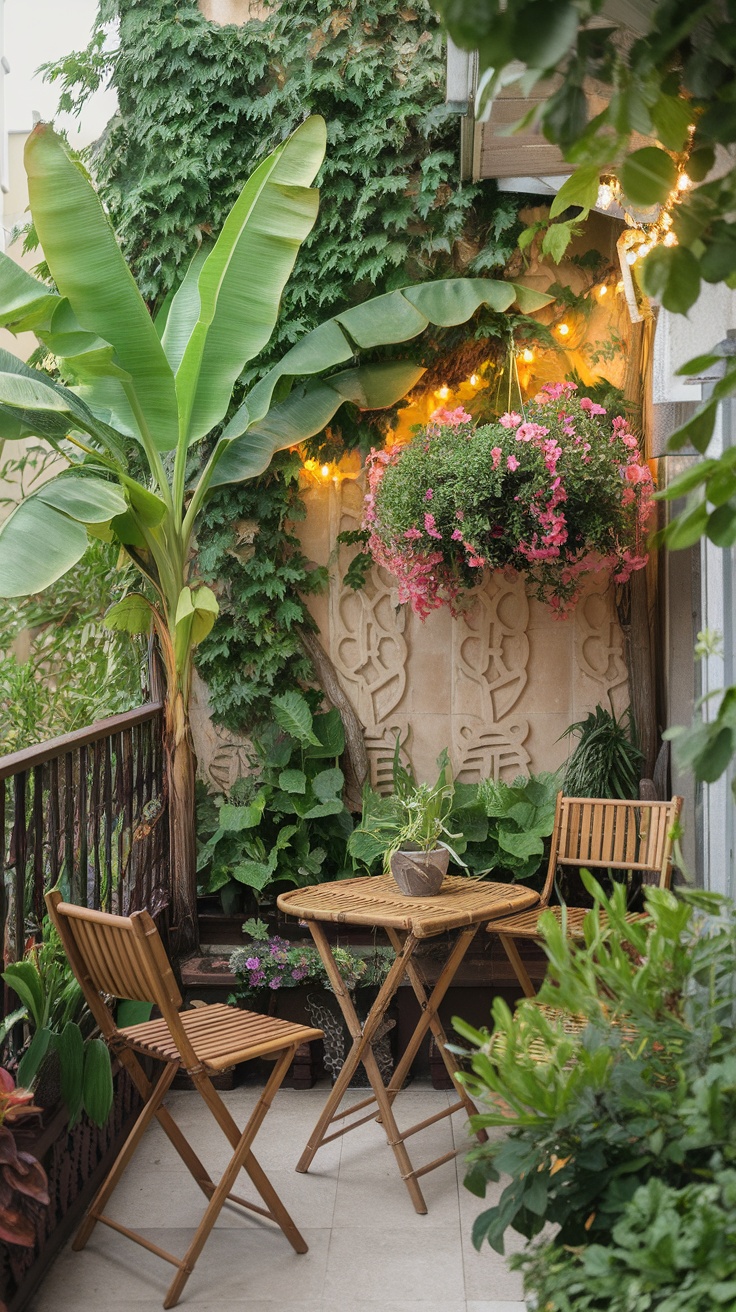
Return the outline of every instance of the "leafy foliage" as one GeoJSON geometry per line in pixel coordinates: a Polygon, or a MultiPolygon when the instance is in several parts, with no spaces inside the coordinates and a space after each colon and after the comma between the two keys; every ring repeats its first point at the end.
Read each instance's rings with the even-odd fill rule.
{"type": "Polygon", "coordinates": [[[326,570],[313,566],[302,553],[293,525],[306,515],[298,485],[300,458],[294,453],[279,453],[267,474],[255,481],[215,493],[208,504],[197,540],[199,570],[218,592],[221,609],[217,626],[198,648],[196,665],[208,684],[210,700],[217,720],[234,730],[258,724],[267,717],[273,695],[309,681],[312,668],[300,645],[300,629],[313,627],[305,598],[326,586],[326,570]]]}
{"type": "Polygon", "coordinates": [[[102,623],[109,602],[124,593],[130,584],[130,570],[116,567],[116,551],[104,542],[92,543],[72,574],[63,577],[42,594],[4,603],[0,616],[0,752],[12,752],[90,724],[97,719],[133,708],[140,703],[144,649],[139,642],[131,643],[129,635],[109,632],[102,623]],[[28,655],[22,659],[13,645],[28,641],[28,655]]]}
{"type": "Polygon", "coordinates": [[[250,905],[275,896],[283,888],[304,885],[349,874],[346,849],[354,822],[342,799],[344,778],[337,761],[344,748],[344,732],[338,710],[313,716],[306,698],[294,690],[276,696],[271,703],[273,722],[264,728],[254,749],[253,774],[237,781],[228,797],[202,798],[198,820],[201,841],[198,859],[201,892],[218,892],[228,912],[242,904],[244,892],[250,905]]]}
{"type": "Polygon", "coordinates": [[[388,869],[391,853],[406,841],[432,841],[449,848],[451,860],[477,877],[494,871],[508,879],[531,879],[541,866],[546,840],[552,832],[558,783],[556,775],[542,774],[516,778],[511,784],[486,778],[477,784],[452,783],[447,775],[446,752],[439,757],[440,774],[436,786],[417,785],[409,771],[401,764],[397,743],[393,766],[393,792],[384,798],[368,785],[364,788],[362,818],[347,847],[355,863],[375,872],[381,862],[388,869]],[[443,841],[442,832],[453,844],[443,841]]]}
{"type": "Polygon", "coordinates": [[[598,705],[584,720],[571,724],[562,735],[579,739],[565,767],[563,786],[567,796],[632,799],[638,797],[639,769],[643,757],[636,743],[636,732],[630,707],[617,718],[614,712],[598,705]]]}
{"type": "Polygon", "coordinates": [[[736,910],[730,901],[706,893],[646,890],[648,920],[627,921],[625,889],[616,887],[610,901],[587,872],[582,876],[596,904],[584,924],[585,945],[576,946],[548,913],[542,923],[550,965],[539,999],[550,1009],[545,1013],[532,1001],[521,1001],[514,1016],[499,998],[493,1003],[494,1036],[455,1021],[456,1029],[473,1046],[473,1073],[464,1077],[469,1091],[489,1108],[474,1120],[475,1126],[505,1126],[508,1136],[474,1149],[466,1186],[479,1196],[506,1171],[511,1177],[497,1204],[476,1219],[473,1241],[503,1251],[504,1231],[510,1226],[528,1239],[540,1234],[547,1220],[559,1227],[553,1238],[511,1260],[525,1271],[527,1290],[552,1312],[665,1309],[680,1312],[732,1305],[736,1289],[733,1232],[736,1117],[732,1098],[736,1012],[736,910]],[[565,1013],[584,1018],[588,1026],[575,1034],[564,1028],[565,1013]]]}
{"type": "MultiPolygon", "coordinates": [[[[480,843],[470,845],[463,855],[474,870],[482,862],[483,874],[495,871],[514,880],[530,880],[539,870],[545,851],[545,841],[552,833],[559,780],[555,774],[541,773],[529,777],[519,776],[510,785],[502,780],[484,779],[477,786],[477,799],[489,820],[487,840],[480,843]]],[[[460,818],[457,812],[452,817],[453,822],[460,818]]]]}
{"type": "Polygon", "coordinates": [[[28,951],[23,960],[8,965],[2,976],[4,983],[17,994],[23,1006],[23,1017],[30,1027],[30,1042],[22,1056],[18,1068],[18,1079],[29,1086],[33,1084],[49,1054],[56,1053],[59,1062],[62,1098],[73,1124],[83,1110],[97,1124],[104,1125],[112,1107],[113,1094],[110,1055],[106,1044],[92,1033],[94,1026],[80,987],[72,971],[55,930],[46,919],[42,942],[28,951]]]}

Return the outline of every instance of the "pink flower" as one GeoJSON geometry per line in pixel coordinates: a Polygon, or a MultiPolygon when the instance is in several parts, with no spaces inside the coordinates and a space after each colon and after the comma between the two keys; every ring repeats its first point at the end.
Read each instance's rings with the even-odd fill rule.
{"type": "Polygon", "coordinates": [[[636,449],[638,445],[637,440],[632,434],[622,435],[622,441],[624,445],[630,449],[636,449]]]}
{"type": "Polygon", "coordinates": [[[411,527],[405,531],[403,535],[406,540],[412,540],[422,538],[422,533],[417,527],[411,527]]]}
{"type": "Polygon", "coordinates": [[[624,476],[628,482],[637,484],[651,481],[651,475],[648,467],[640,465],[634,462],[629,464],[626,469],[624,476]]]}
{"type": "Polygon", "coordinates": [[[527,442],[540,439],[549,433],[549,429],[533,422],[529,422],[521,425],[517,430],[516,435],[517,440],[527,442]]]}
{"type": "Polygon", "coordinates": [[[456,510],[455,514],[455,518],[460,522],[464,521],[465,516],[463,510],[456,510]]]}
{"type": "Polygon", "coordinates": [[[503,453],[500,447],[494,447],[491,451],[492,463],[493,471],[497,470],[503,453]]]}
{"type": "Polygon", "coordinates": [[[507,458],[507,467],[509,471],[514,472],[518,468],[520,463],[518,459],[513,455],[509,455],[507,458]]]}
{"type": "Polygon", "coordinates": [[[454,541],[462,541],[462,531],[459,529],[454,529],[451,535],[451,539],[454,541]]]}
{"type": "Polygon", "coordinates": [[[433,498],[433,491],[430,487],[424,494],[424,499],[427,501],[431,501],[433,498]]]}
{"type": "Polygon", "coordinates": [[[445,407],[439,407],[433,411],[429,418],[431,422],[445,426],[457,427],[463,424],[472,422],[472,416],[466,412],[462,406],[458,406],[455,410],[450,410],[445,407]]]}
{"type": "Polygon", "coordinates": [[[522,416],[514,412],[506,412],[498,421],[501,426],[507,429],[517,428],[521,424],[522,416]]]}
{"type": "Polygon", "coordinates": [[[485,566],[485,559],[482,557],[474,555],[469,555],[467,560],[468,566],[475,568],[481,568],[485,566]]]}
{"type": "Polygon", "coordinates": [[[441,533],[437,531],[435,519],[433,515],[427,512],[424,517],[424,525],[426,533],[433,538],[441,540],[441,533]]]}
{"type": "Polygon", "coordinates": [[[590,398],[584,397],[580,399],[580,407],[591,415],[605,415],[607,412],[605,408],[595,403],[590,398]]]}

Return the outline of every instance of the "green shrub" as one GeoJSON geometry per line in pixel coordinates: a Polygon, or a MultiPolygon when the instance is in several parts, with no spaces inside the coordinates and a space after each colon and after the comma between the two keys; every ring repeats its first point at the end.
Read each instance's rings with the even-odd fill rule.
{"type": "Polygon", "coordinates": [[[504,1232],[510,1227],[531,1240],[550,1222],[559,1228],[553,1238],[511,1260],[525,1272],[526,1287],[549,1312],[588,1309],[604,1312],[681,1312],[735,1304],[736,1156],[736,909],[731,901],[701,892],[646,891],[649,921],[626,922],[625,889],[616,886],[610,900],[586,871],[583,878],[596,903],[585,922],[585,945],[575,946],[549,912],[542,921],[550,967],[538,1000],[560,1011],[546,1015],[531,1001],[521,1001],[514,1016],[500,998],[493,1003],[494,1036],[455,1021],[458,1032],[473,1045],[472,1072],[464,1076],[469,1092],[488,1108],[472,1123],[507,1127],[506,1138],[473,1149],[466,1186],[479,1196],[505,1172],[512,1176],[496,1204],[476,1218],[472,1239],[503,1252],[504,1232]],[[565,1032],[563,1012],[584,1017],[588,1024],[578,1036],[565,1032]],[[712,1220],[722,1207],[720,1229],[712,1220]]]}
{"type": "Polygon", "coordinates": [[[574,797],[637,799],[638,795],[640,768],[643,758],[636,741],[636,730],[630,707],[619,717],[599,704],[585,719],[570,725],[562,736],[577,736],[578,741],[565,767],[563,785],[566,795],[574,797]]]}
{"type": "Polygon", "coordinates": [[[349,874],[346,848],[354,822],[342,799],[344,778],[337,762],[345,746],[342,721],[338,710],[313,716],[305,697],[293,690],[271,700],[274,723],[264,731],[254,749],[253,774],[238,780],[228,796],[201,797],[198,818],[200,845],[198,861],[200,893],[218,892],[227,911],[242,906],[244,890],[254,904],[286,887],[301,886],[349,874]]]}

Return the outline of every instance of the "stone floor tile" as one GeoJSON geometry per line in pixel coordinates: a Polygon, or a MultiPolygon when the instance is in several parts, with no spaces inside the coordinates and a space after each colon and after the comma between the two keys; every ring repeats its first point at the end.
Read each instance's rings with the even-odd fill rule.
{"type": "Polygon", "coordinates": [[[362,1173],[346,1168],[341,1169],[335,1200],[333,1224],[334,1229],[359,1226],[372,1231],[393,1227],[414,1228],[421,1232],[435,1226],[458,1232],[459,1214],[456,1179],[451,1169],[443,1167],[421,1178],[420,1183],[428,1209],[427,1215],[420,1215],[416,1213],[405,1184],[393,1159],[384,1174],[362,1173]]]}
{"type": "Polygon", "coordinates": [[[446,1305],[462,1301],[465,1297],[462,1256],[456,1231],[433,1228],[423,1233],[412,1227],[400,1228],[396,1226],[384,1231],[368,1231],[362,1226],[334,1228],[331,1238],[324,1292],[325,1308],[339,1312],[353,1307],[358,1301],[377,1305],[383,1312],[389,1301],[399,1307],[406,1303],[424,1303],[430,1300],[446,1305]]]}
{"type": "Polygon", "coordinates": [[[467,1312],[526,1312],[527,1306],[524,1301],[470,1300],[466,1304],[467,1312]]]}
{"type": "MultiPolygon", "coordinates": [[[[203,1308],[236,1308],[242,1292],[244,1308],[259,1300],[282,1308],[286,1304],[319,1303],[323,1295],[330,1230],[303,1230],[310,1251],[302,1256],[295,1253],[282,1234],[265,1223],[239,1233],[215,1228],[186,1286],[182,1306],[201,1312],[203,1308]]],[[[66,1249],[57,1260],[36,1297],[31,1312],[77,1312],[86,1303],[109,1312],[115,1298],[123,1306],[158,1308],[172,1277],[173,1268],[153,1254],[99,1225],[82,1254],[66,1249]]],[[[194,1231],[158,1228],[142,1231],[144,1237],[173,1253],[184,1253],[194,1231]]]]}

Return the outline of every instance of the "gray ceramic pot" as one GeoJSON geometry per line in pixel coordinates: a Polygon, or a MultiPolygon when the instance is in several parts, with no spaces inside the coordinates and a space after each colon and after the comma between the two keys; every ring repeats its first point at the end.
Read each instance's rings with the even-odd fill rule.
{"type": "Polygon", "coordinates": [[[428,852],[401,850],[392,854],[390,863],[392,875],[404,895],[420,897],[433,896],[439,894],[449,861],[449,853],[444,847],[428,852]]]}

